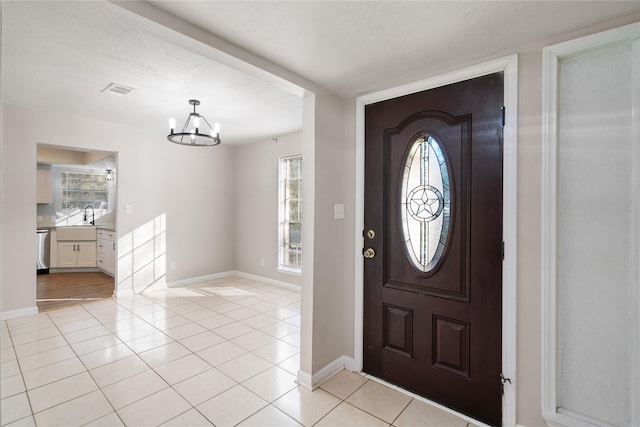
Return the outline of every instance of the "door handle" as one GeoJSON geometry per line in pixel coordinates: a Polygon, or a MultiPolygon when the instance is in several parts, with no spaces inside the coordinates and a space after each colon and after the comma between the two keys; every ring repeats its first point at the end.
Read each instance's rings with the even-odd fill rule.
{"type": "Polygon", "coordinates": [[[370,259],[374,258],[376,254],[375,253],[374,249],[370,248],[368,248],[363,251],[363,253],[364,257],[370,259]]]}

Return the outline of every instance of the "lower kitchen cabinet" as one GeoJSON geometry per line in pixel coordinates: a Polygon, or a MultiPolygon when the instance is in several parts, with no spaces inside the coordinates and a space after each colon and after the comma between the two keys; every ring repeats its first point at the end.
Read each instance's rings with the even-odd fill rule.
{"type": "Polygon", "coordinates": [[[58,268],[89,267],[96,267],[96,241],[80,241],[76,242],[72,241],[65,241],[63,242],[58,242],[57,250],[58,252],[58,268]]]}
{"type": "Polygon", "coordinates": [[[115,275],[116,245],[115,231],[106,230],[97,230],[97,266],[112,276],[115,275]]]}

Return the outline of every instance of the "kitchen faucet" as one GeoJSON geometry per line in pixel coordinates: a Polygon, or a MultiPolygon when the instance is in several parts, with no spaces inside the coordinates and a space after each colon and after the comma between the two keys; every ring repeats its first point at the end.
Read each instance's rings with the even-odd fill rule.
{"type": "Polygon", "coordinates": [[[92,220],[90,223],[91,225],[95,225],[95,212],[93,206],[89,205],[84,208],[84,220],[86,223],[87,219],[87,209],[90,208],[91,208],[92,212],[92,220]]]}

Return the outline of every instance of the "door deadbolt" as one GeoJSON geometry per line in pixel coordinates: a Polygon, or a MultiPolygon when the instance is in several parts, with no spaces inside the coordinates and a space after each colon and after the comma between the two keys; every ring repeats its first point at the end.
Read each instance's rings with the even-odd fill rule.
{"type": "Polygon", "coordinates": [[[372,248],[368,248],[364,250],[363,254],[365,258],[371,259],[375,257],[375,252],[372,248]]]}
{"type": "Polygon", "coordinates": [[[374,230],[371,229],[367,231],[367,236],[369,239],[373,239],[374,238],[376,234],[374,230]]]}

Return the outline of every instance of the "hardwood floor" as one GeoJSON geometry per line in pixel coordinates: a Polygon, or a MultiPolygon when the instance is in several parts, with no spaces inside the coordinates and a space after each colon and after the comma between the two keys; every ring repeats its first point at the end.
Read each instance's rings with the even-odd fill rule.
{"type": "Polygon", "coordinates": [[[65,307],[86,302],[92,300],[108,298],[112,298],[115,284],[114,278],[100,272],[61,273],[43,274],[37,276],[37,305],[40,312],[62,307],[65,307]]]}

